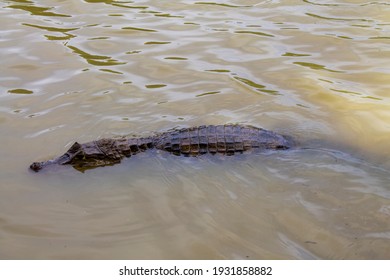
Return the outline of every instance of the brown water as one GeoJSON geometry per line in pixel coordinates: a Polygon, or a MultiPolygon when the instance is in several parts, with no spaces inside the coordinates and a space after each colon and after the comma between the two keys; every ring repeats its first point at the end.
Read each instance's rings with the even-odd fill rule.
{"type": "Polygon", "coordinates": [[[0,137],[0,259],[133,259],[390,259],[390,36],[390,5],[385,1],[350,0],[327,1],[276,1],[244,0],[211,2],[205,1],[146,1],[7,0],[0,3],[1,46],[0,137]],[[62,153],[76,140],[80,142],[121,135],[144,135],[176,127],[224,123],[251,124],[291,135],[307,149],[231,157],[182,158],[159,152],[140,154],[116,166],[99,168],[82,173],[65,166],[53,171],[34,174],[27,169],[30,162],[48,159],[62,153]]]}

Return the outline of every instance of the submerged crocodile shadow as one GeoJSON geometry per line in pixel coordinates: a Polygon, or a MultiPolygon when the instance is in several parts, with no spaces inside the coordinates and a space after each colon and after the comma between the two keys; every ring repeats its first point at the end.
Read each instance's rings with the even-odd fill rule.
{"type": "Polygon", "coordinates": [[[235,125],[226,124],[228,125],[212,125],[172,130],[149,137],[137,138],[106,138],[82,144],[75,142],[66,153],[56,158],[47,161],[39,162],[35,162],[30,165],[30,169],[37,172],[49,166],[70,164],[76,169],[83,172],[88,169],[120,163],[124,157],[129,157],[149,149],[157,149],[166,151],[175,155],[192,156],[196,156],[208,153],[213,154],[219,153],[229,156],[253,150],[285,150],[294,146],[294,142],[291,137],[278,134],[274,132],[253,126],[235,125]]]}

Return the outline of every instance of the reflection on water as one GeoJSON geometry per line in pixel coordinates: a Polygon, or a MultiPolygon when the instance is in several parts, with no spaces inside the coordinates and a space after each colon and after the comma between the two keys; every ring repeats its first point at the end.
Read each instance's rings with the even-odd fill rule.
{"type": "Polygon", "coordinates": [[[9,1],[12,2],[24,2],[26,3],[22,5],[20,4],[16,4],[7,6],[7,8],[20,9],[29,12],[33,15],[38,16],[57,17],[72,17],[69,15],[62,14],[51,12],[49,11],[54,7],[43,7],[35,6],[32,1],[9,1]]]}
{"type": "Polygon", "coordinates": [[[119,62],[115,60],[108,56],[94,55],[90,54],[70,45],[67,45],[67,47],[74,51],[76,53],[81,57],[85,59],[90,64],[96,66],[108,66],[122,64],[126,64],[126,62],[119,62]]]}
{"type": "Polygon", "coordinates": [[[388,43],[390,8],[388,3],[375,1],[335,1],[327,3],[315,1],[186,1],[73,1],[7,0],[0,3],[0,14],[2,50],[0,123],[2,131],[0,170],[2,180],[0,200],[0,258],[218,258],[259,259],[263,258],[390,259],[389,239],[390,191],[388,185],[390,165],[390,119],[388,43]],[[144,136],[176,127],[222,123],[244,123],[260,126],[293,136],[299,144],[299,149],[287,152],[229,157],[180,158],[158,152],[145,153],[116,166],[97,169],[81,174],[65,167],[45,174],[32,174],[26,169],[31,162],[50,158],[62,152],[75,141],[85,142],[100,138],[124,135],[144,136]]]}

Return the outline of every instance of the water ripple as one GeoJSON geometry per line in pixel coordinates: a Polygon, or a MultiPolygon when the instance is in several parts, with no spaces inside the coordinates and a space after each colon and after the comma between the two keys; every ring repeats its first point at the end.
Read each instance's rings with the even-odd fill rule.
{"type": "Polygon", "coordinates": [[[388,232],[389,204],[390,113],[388,48],[390,27],[387,1],[286,1],[272,0],[218,1],[96,0],[74,1],[7,1],[0,2],[2,66],[0,70],[0,118],[2,147],[0,161],[2,225],[1,257],[50,258],[270,258],[389,258],[388,232]],[[217,157],[182,158],[160,152],[144,153],[124,160],[123,164],[78,174],[65,167],[51,174],[33,175],[26,169],[31,162],[60,154],[75,141],[85,142],[118,135],[149,136],[152,132],[196,125],[221,123],[251,124],[293,136],[302,148],[279,153],[217,157]]]}

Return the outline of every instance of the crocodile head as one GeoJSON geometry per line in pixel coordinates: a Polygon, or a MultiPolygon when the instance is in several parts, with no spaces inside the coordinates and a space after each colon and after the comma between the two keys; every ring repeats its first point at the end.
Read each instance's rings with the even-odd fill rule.
{"type": "Polygon", "coordinates": [[[31,169],[36,172],[37,172],[44,168],[48,166],[59,164],[60,165],[67,164],[71,162],[74,157],[78,156],[81,152],[81,146],[79,143],[75,142],[67,152],[59,157],[47,161],[39,162],[35,162],[30,165],[30,169],[31,169]]]}
{"type": "Polygon", "coordinates": [[[118,159],[107,156],[99,147],[96,142],[91,142],[83,144],[80,144],[76,141],[69,149],[66,153],[57,158],[51,160],[40,162],[35,162],[29,166],[33,171],[37,172],[44,168],[48,166],[55,165],[61,165],[70,164],[76,169],[80,171],[100,166],[108,165],[118,163],[118,159]]]}

